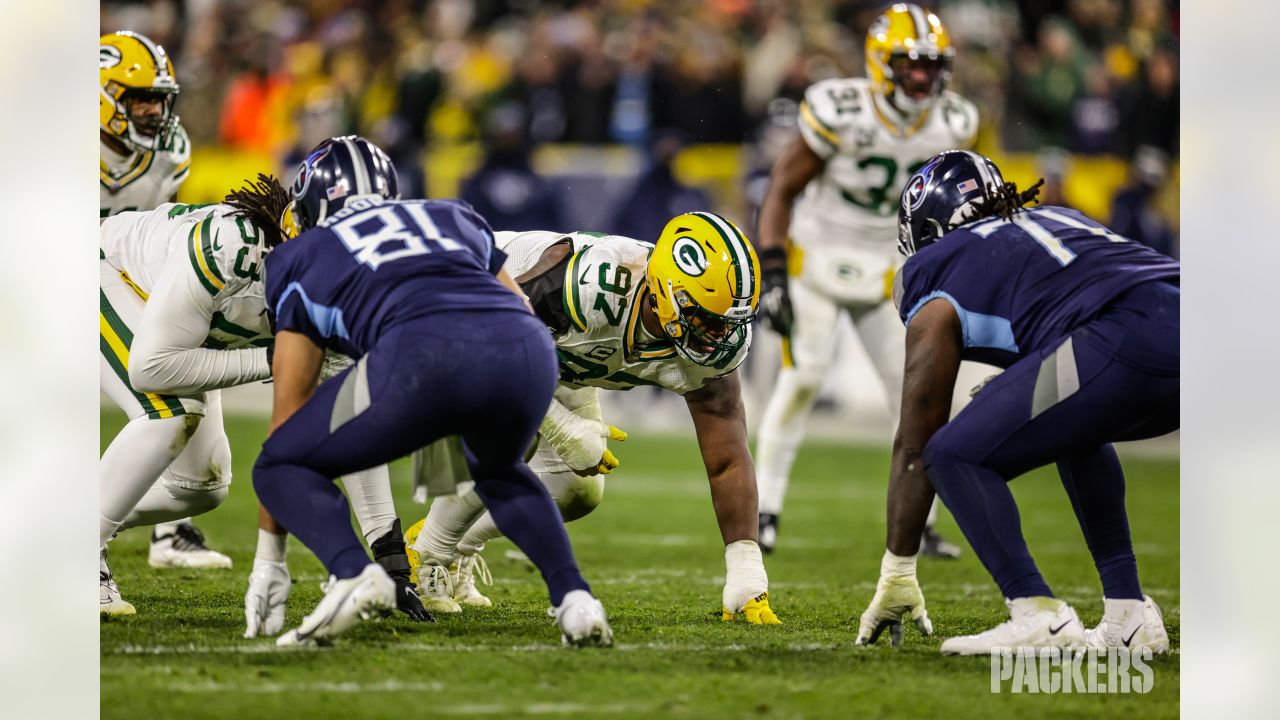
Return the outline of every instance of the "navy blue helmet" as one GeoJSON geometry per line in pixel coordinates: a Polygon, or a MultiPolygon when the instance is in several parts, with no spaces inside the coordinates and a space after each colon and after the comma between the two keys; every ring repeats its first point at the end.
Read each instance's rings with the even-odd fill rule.
{"type": "Polygon", "coordinates": [[[397,173],[393,163],[383,150],[368,140],[355,135],[327,139],[314,148],[302,162],[291,187],[292,200],[280,221],[285,237],[293,237],[317,225],[331,213],[343,207],[347,201],[355,197],[376,195],[390,200],[398,197],[397,173]]]}
{"type": "Polygon", "coordinates": [[[898,217],[899,251],[908,257],[936,241],[949,231],[974,218],[974,204],[992,201],[999,195],[1005,183],[1000,171],[991,160],[977,153],[961,150],[949,150],[934,156],[909,179],[902,193],[898,217]]]}

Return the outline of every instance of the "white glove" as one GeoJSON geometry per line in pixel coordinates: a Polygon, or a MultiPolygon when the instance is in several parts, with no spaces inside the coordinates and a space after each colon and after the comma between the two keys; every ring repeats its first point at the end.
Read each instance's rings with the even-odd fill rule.
{"type": "Polygon", "coordinates": [[[591,414],[591,404],[572,411],[558,399],[553,399],[539,430],[542,439],[548,442],[566,464],[577,474],[586,476],[609,473],[619,465],[619,461],[607,448],[607,440],[623,441],[628,437],[625,432],[604,422],[585,416],[591,414]]]}
{"type": "Polygon", "coordinates": [[[286,563],[255,559],[245,598],[245,609],[246,625],[245,638],[255,638],[260,633],[267,636],[274,635],[281,631],[284,623],[286,606],[290,590],[291,580],[286,563]]]}
{"type": "Polygon", "coordinates": [[[916,577],[916,556],[902,557],[886,551],[882,565],[876,593],[866,611],[861,616],[855,645],[868,645],[876,642],[885,629],[890,630],[890,642],[893,647],[900,647],[903,639],[903,620],[910,617],[924,636],[932,634],[932,624],[927,614],[924,598],[916,577]]]}
{"type": "Polygon", "coordinates": [[[743,613],[750,624],[782,624],[768,604],[768,580],[759,545],[754,541],[742,540],[726,545],[726,579],[722,597],[722,620],[732,621],[738,613],[743,613]]]}

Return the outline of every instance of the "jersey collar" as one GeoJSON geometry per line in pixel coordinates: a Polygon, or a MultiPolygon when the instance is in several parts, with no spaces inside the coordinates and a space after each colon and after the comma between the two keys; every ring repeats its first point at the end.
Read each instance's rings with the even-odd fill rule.
{"type": "Polygon", "coordinates": [[[894,119],[902,117],[899,112],[888,104],[888,100],[878,92],[872,92],[872,105],[874,113],[882,125],[893,137],[901,139],[909,138],[919,131],[926,124],[933,108],[924,109],[912,122],[904,124],[894,119]]]}

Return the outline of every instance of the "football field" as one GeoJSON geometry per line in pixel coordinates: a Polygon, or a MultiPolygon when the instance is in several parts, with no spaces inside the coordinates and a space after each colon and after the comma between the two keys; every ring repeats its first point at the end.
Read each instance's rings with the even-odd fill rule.
{"type": "MultiPolygon", "coordinates": [[[[225,505],[197,520],[210,545],[235,559],[233,571],[155,571],[146,566],[147,529],[128,530],[111,543],[111,564],[124,597],[137,607],[138,615],[100,624],[102,718],[395,718],[544,716],[688,718],[1003,717],[1093,717],[1102,716],[1177,717],[1179,709],[1179,468],[1176,460],[1126,458],[1128,505],[1144,588],[1163,608],[1174,651],[1153,661],[1154,689],[1148,694],[1081,695],[992,693],[989,658],[946,658],[937,652],[942,637],[984,630],[1008,617],[999,593],[945,512],[940,530],[966,549],[960,561],[921,560],[919,575],[936,634],[926,639],[908,627],[903,649],[855,648],[857,618],[873,594],[883,547],[888,450],[813,443],[804,445],[795,469],[778,552],[767,558],[771,604],[785,624],[767,627],[722,623],[719,610],[725,559],[694,438],[632,437],[614,448],[623,465],[608,479],[603,506],[568,527],[581,568],[608,611],[617,646],[609,650],[565,650],[549,617],[544,585],[528,563],[506,556],[514,546],[502,540],[485,550],[495,584],[484,590],[496,605],[418,625],[400,615],[358,627],[329,648],[277,652],[273,639],[244,640],[243,596],[256,540],[256,504],[250,473],[267,421],[228,417],[235,479],[225,505]]],[[[1101,589],[1080,532],[1056,475],[1042,469],[1013,483],[1031,549],[1054,591],[1075,606],[1086,626],[1096,625],[1102,611],[1101,589]]],[[[293,627],[319,602],[323,568],[303,547],[291,539],[289,562],[294,581],[286,626],[293,627]]],[[[405,527],[426,513],[410,499],[407,463],[395,466],[396,500],[405,527]]],[[[112,411],[102,417],[103,446],[114,436],[124,417],[112,411]]]]}

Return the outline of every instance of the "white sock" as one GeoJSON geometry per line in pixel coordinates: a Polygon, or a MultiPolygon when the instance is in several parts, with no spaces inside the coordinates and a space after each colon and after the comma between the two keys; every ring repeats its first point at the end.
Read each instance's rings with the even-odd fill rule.
{"type": "Polygon", "coordinates": [[[100,545],[104,545],[141,499],[155,483],[162,473],[181,451],[190,435],[185,428],[191,416],[183,415],[168,418],[152,419],[142,416],[130,421],[112,441],[100,460],[100,545]]]}
{"type": "Polygon", "coordinates": [[[341,481],[363,535],[369,545],[387,533],[397,518],[391,487],[389,468],[385,464],[376,467],[344,476],[341,481]]]}
{"type": "Polygon", "coordinates": [[[789,482],[789,474],[804,434],[806,423],[820,386],[819,382],[803,375],[793,368],[782,368],[761,421],[757,436],[756,457],[756,470],[760,513],[781,514],[789,482]]]}
{"type": "Polygon", "coordinates": [[[255,561],[284,562],[286,558],[288,534],[276,534],[260,528],[258,532],[258,541],[255,553],[255,561]]]}
{"type": "Polygon", "coordinates": [[[460,495],[448,495],[435,498],[429,510],[424,528],[414,544],[414,549],[425,559],[434,560],[443,564],[450,563],[457,553],[459,542],[467,531],[485,511],[483,500],[472,490],[460,495]]]}

